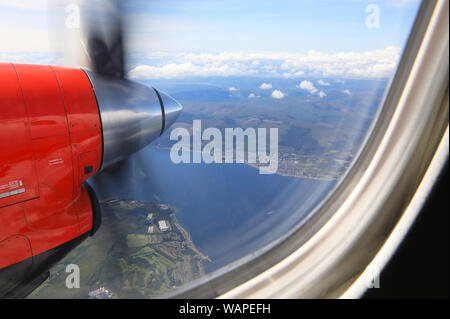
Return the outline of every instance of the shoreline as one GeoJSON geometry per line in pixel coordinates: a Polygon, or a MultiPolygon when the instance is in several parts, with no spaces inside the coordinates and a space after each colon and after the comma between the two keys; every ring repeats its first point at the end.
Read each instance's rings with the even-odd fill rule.
{"type": "MultiPolygon", "coordinates": [[[[339,180],[336,178],[316,177],[312,177],[299,174],[297,175],[285,173],[278,170],[277,172],[272,175],[276,175],[289,177],[307,179],[311,180],[324,181],[330,182],[339,180]]],[[[246,162],[242,163],[231,163],[234,164],[243,164],[256,169],[259,169],[260,166],[246,162]]],[[[170,151],[170,147],[153,146],[153,149],[160,150],[170,151]]],[[[231,164],[229,163],[213,163],[216,164],[231,164]]],[[[189,150],[189,152],[193,153],[195,151],[189,150]]]]}
{"type": "Polygon", "coordinates": [[[175,208],[174,219],[174,224],[175,226],[180,232],[183,236],[186,242],[188,248],[190,249],[200,256],[202,261],[205,260],[212,262],[212,261],[208,256],[204,254],[197,248],[193,242],[193,241],[189,232],[185,229],[181,225],[176,217],[176,210],[175,208]]]}

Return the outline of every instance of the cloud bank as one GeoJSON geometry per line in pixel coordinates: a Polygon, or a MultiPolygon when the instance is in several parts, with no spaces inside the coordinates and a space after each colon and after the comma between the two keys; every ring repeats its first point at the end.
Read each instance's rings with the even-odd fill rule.
{"type": "MultiPolygon", "coordinates": [[[[361,52],[326,53],[315,51],[309,51],[305,54],[295,53],[253,53],[233,52],[211,53],[180,53],[156,52],[146,55],[144,59],[145,63],[133,66],[129,74],[130,78],[149,79],[168,79],[188,77],[199,77],[252,76],[293,78],[305,76],[324,77],[369,78],[383,78],[392,76],[395,69],[401,53],[400,47],[388,47],[380,50],[361,52]]],[[[318,84],[327,87],[327,82],[320,80],[318,84]]],[[[270,84],[267,84],[267,89],[271,89],[270,84]]]]}

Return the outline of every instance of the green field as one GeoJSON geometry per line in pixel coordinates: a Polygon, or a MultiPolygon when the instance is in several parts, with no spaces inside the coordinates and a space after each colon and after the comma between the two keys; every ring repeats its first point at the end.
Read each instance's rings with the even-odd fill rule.
{"type": "Polygon", "coordinates": [[[176,226],[170,232],[160,233],[161,239],[157,246],[153,244],[146,232],[150,222],[146,220],[147,214],[152,213],[154,222],[161,218],[169,221],[173,224],[176,220],[175,211],[166,205],[128,201],[110,200],[102,203],[103,221],[99,231],[76,248],[51,270],[50,278],[29,296],[29,298],[87,298],[90,291],[104,287],[113,293],[113,298],[151,298],[160,296],[185,283],[186,278],[198,278],[204,270],[198,268],[202,257],[187,247],[189,239],[185,238],[176,226]],[[80,269],[80,288],[67,289],[65,282],[68,275],[65,271],[67,264],[77,264],[80,269]],[[190,268],[192,273],[183,273],[184,277],[179,275],[190,268]],[[170,257],[164,253],[170,252],[170,257]]]}

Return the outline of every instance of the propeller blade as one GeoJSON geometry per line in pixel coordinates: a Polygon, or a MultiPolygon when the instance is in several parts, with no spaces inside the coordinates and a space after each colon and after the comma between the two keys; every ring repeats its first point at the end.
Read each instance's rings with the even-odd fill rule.
{"type": "Polygon", "coordinates": [[[50,2],[52,30],[55,34],[57,51],[62,53],[65,65],[73,67],[84,67],[91,70],[100,75],[119,77],[123,78],[125,75],[125,60],[124,37],[122,1],[118,0],[97,0],[83,1],[55,0],[50,2]]]}

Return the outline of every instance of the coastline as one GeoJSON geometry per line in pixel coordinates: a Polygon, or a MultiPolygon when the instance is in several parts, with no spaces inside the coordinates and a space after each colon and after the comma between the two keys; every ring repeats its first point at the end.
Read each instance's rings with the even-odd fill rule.
{"type": "MultiPolygon", "coordinates": [[[[180,232],[183,236],[187,244],[187,247],[196,253],[201,257],[202,261],[205,260],[212,262],[212,260],[206,255],[201,252],[194,244],[190,234],[186,229],[182,227],[177,218],[174,215],[174,224],[175,226],[180,232]]],[[[176,209],[174,214],[175,215],[176,215],[176,209]]]]}
{"type": "MultiPolygon", "coordinates": [[[[296,174],[291,174],[283,172],[278,169],[276,173],[273,173],[276,175],[290,177],[297,178],[314,180],[321,181],[325,181],[329,182],[338,180],[338,178],[333,178],[318,176],[312,176],[301,174],[302,173],[296,174]]],[[[157,150],[161,150],[170,151],[170,147],[160,146],[153,146],[153,148],[157,150]]],[[[248,163],[249,162],[245,162],[243,163],[238,163],[240,164],[244,164],[253,168],[258,169],[261,167],[256,164],[248,163]]],[[[193,150],[189,150],[190,154],[191,153],[195,152],[193,150]]],[[[215,163],[218,164],[228,164],[226,163],[215,163]]]]}

